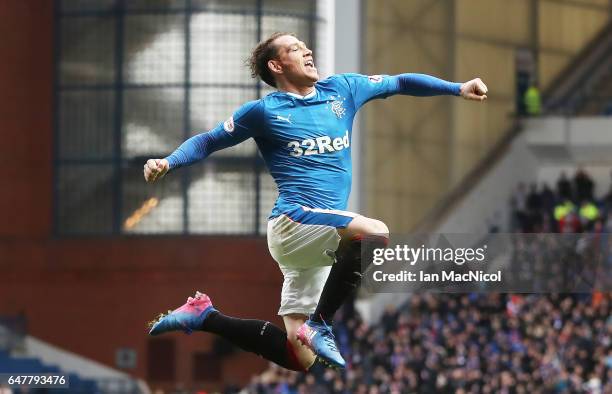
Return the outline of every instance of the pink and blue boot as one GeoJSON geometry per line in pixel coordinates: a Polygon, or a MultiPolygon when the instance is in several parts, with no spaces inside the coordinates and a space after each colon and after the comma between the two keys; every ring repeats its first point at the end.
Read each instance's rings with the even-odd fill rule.
{"type": "Polygon", "coordinates": [[[151,328],[148,334],[154,336],[173,331],[183,331],[189,335],[195,330],[199,330],[205,320],[211,313],[216,311],[212,304],[211,299],[205,294],[196,291],[195,297],[188,297],[187,302],[176,310],[170,311],[166,314],[161,314],[155,321],[150,324],[151,328]]]}
{"type": "Polygon", "coordinates": [[[346,363],[339,351],[331,327],[324,322],[317,322],[309,319],[299,328],[296,335],[298,340],[305,346],[307,346],[319,359],[332,368],[346,368],[346,363]]]}

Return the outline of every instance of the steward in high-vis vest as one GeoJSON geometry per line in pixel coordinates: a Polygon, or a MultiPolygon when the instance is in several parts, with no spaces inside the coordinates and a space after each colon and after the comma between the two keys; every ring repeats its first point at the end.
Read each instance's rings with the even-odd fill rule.
{"type": "Polygon", "coordinates": [[[536,116],[540,115],[541,111],[541,99],[539,89],[535,85],[531,85],[525,93],[524,100],[525,104],[526,112],[529,116],[536,116]]]}
{"type": "Polygon", "coordinates": [[[582,225],[584,229],[589,231],[593,229],[595,222],[600,218],[600,213],[598,208],[592,201],[584,200],[579,210],[579,214],[582,225]]]}
{"type": "Polygon", "coordinates": [[[557,223],[557,228],[560,233],[570,233],[579,232],[580,226],[580,221],[576,212],[576,208],[574,204],[569,200],[565,200],[564,202],[560,203],[555,207],[554,212],[554,217],[557,223]]]}

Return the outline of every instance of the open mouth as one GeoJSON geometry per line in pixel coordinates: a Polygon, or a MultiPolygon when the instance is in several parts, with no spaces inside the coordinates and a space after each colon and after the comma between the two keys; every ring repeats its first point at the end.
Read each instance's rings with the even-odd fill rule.
{"type": "Polygon", "coordinates": [[[315,68],[313,60],[309,60],[305,62],[305,66],[308,68],[316,69],[315,68]]]}

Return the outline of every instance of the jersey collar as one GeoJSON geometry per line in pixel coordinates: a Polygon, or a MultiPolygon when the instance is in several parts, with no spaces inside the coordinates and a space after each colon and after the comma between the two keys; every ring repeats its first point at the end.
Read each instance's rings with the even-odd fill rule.
{"type": "Polygon", "coordinates": [[[312,92],[304,96],[299,95],[291,92],[283,92],[290,96],[299,99],[303,99],[303,100],[311,98],[315,96],[316,92],[316,88],[313,88],[312,92]]]}

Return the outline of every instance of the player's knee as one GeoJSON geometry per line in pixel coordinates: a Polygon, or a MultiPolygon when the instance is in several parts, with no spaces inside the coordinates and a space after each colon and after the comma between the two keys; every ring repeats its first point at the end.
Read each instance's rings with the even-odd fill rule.
{"type": "Polygon", "coordinates": [[[359,216],[353,220],[345,231],[341,232],[341,236],[345,239],[352,239],[357,236],[373,235],[377,235],[387,237],[389,236],[389,230],[385,223],[379,220],[365,217],[359,216]]]}
{"type": "Polygon", "coordinates": [[[387,237],[389,236],[389,230],[387,226],[384,222],[381,221],[376,219],[372,219],[373,223],[373,230],[374,228],[373,234],[380,235],[387,237]]]}
{"type": "Polygon", "coordinates": [[[362,235],[378,235],[388,237],[389,233],[389,229],[385,223],[379,220],[375,219],[368,219],[365,226],[364,226],[362,235]]]}

